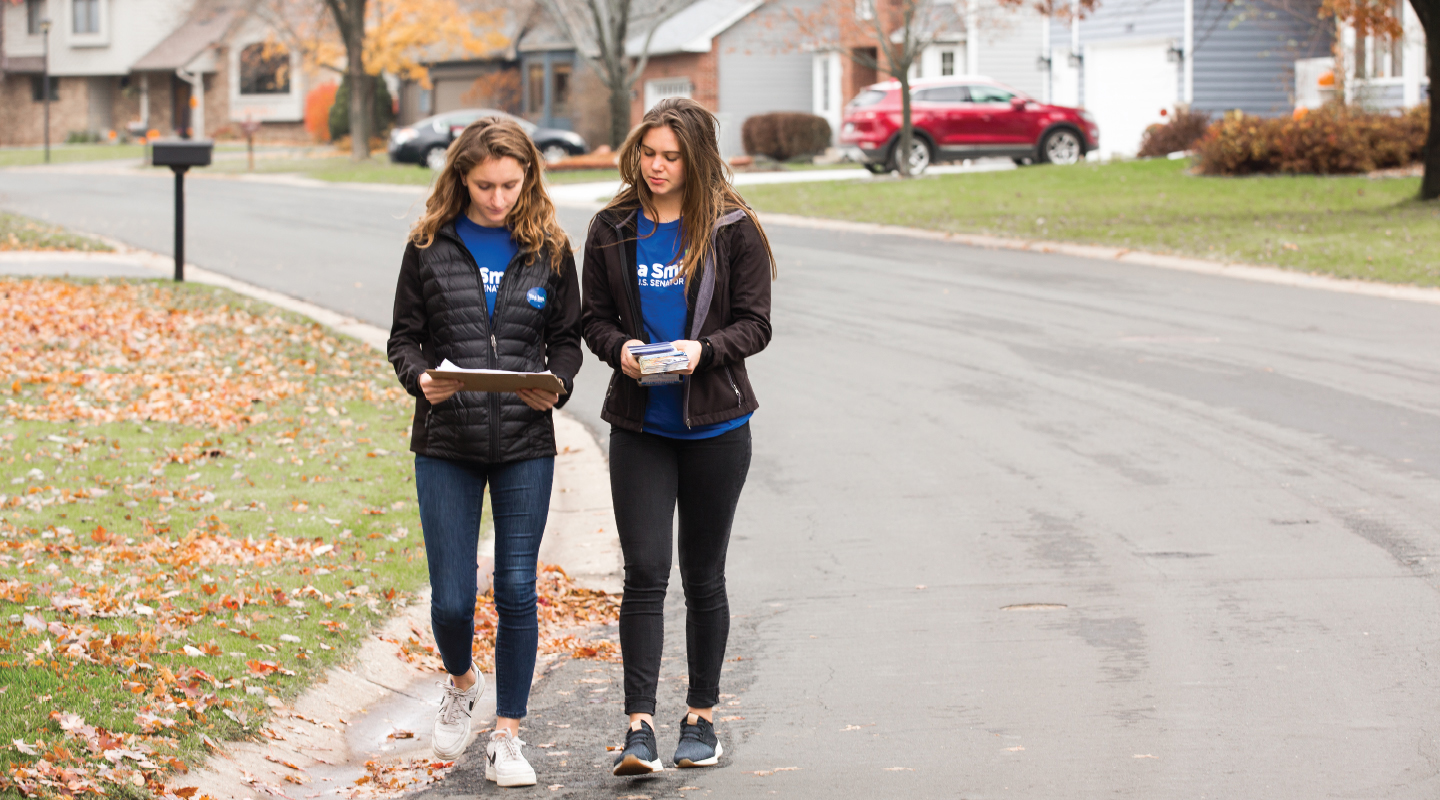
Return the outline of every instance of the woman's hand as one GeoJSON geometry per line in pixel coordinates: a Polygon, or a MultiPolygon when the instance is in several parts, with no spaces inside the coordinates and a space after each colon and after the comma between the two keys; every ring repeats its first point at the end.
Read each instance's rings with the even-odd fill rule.
{"type": "Polygon", "coordinates": [[[426,399],[432,406],[441,404],[447,400],[463,387],[462,381],[455,379],[434,379],[427,373],[422,373],[418,381],[420,388],[426,399]]]}
{"type": "Polygon", "coordinates": [[[559,399],[559,394],[539,389],[523,388],[515,392],[525,404],[536,411],[547,411],[554,407],[559,399]]]}
{"type": "Polygon", "coordinates": [[[689,360],[689,365],[686,369],[680,370],[675,370],[672,374],[688,375],[693,374],[699,362],[703,353],[703,346],[699,341],[687,340],[681,340],[670,343],[677,349],[680,350],[686,354],[689,360]]]}
{"type": "Polygon", "coordinates": [[[622,346],[621,367],[624,374],[629,377],[638,381],[641,376],[641,372],[640,367],[631,353],[629,348],[633,345],[643,345],[644,343],[639,340],[633,339],[628,341],[622,346]]]}

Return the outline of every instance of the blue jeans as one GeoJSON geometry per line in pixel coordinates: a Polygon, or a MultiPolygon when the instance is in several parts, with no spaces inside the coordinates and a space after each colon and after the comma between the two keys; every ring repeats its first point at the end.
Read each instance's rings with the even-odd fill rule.
{"type": "Polygon", "coordinates": [[[536,576],[538,553],[548,513],[554,465],[553,456],[485,466],[416,455],[415,460],[417,494],[432,591],[432,629],[447,673],[460,676],[470,670],[477,585],[477,556],[483,492],[489,481],[495,532],[494,600],[499,618],[495,649],[497,716],[516,719],[525,718],[538,645],[536,576]]]}

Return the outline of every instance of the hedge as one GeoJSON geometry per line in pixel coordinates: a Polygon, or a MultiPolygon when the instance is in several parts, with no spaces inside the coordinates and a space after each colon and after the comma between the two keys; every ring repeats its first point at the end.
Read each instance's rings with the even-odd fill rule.
{"type": "Polygon", "coordinates": [[[1189,151],[1205,134],[1211,123],[1210,115],[1206,113],[1181,110],[1177,110],[1166,124],[1154,124],[1148,127],[1143,135],[1141,147],[1137,155],[1141,157],[1162,157],[1174,152],[1189,151]]]}
{"type": "Polygon", "coordinates": [[[743,147],[748,154],[768,156],[778,161],[787,161],[797,157],[812,155],[823,152],[831,143],[831,129],[829,123],[822,117],[810,114],[787,112],[775,112],[751,116],[745,120],[741,129],[743,147]]]}
{"type": "Polygon", "coordinates": [[[1287,118],[1264,118],[1233,113],[1212,125],[1196,147],[1201,173],[1215,175],[1239,175],[1268,173],[1344,174],[1405,166],[1420,160],[1428,128],[1429,109],[1421,105],[1397,115],[1364,111],[1336,103],[1287,118]]]}

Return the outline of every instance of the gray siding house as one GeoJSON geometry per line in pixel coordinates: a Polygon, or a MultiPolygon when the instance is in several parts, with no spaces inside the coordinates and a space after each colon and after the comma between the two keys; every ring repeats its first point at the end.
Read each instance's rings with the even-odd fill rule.
{"type": "Polygon", "coordinates": [[[1077,21],[1051,20],[1049,68],[1050,94],[1056,103],[1083,106],[1096,116],[1100,129],[1102,157],[1134,155],[1147,125],[1165,121],[1176,107],[1218,114],[1235,109],[1265,117],[1292,112],[1296,104],[1296,62],[1321,57],[1331,51],[1334,23],[1323,22],[1314,12],[1284,15],[1261,4],[1220,2],[1216,0],[1106,0],[1092,15],[1077,21]]]}

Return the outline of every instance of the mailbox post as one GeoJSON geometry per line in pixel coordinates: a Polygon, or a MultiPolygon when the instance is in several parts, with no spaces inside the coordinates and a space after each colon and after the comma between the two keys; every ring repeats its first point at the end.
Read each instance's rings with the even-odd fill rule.
{"type": "Polygon", "coordinates": [[[174,256],[175,260],[174,281],[184,281],[184,174],[191,166],[208,166],[212,162],[213,140],[163,140],[154,142],[152,152],[152,165],[157,166],[169,166],[175,174],[174,256]]]}

